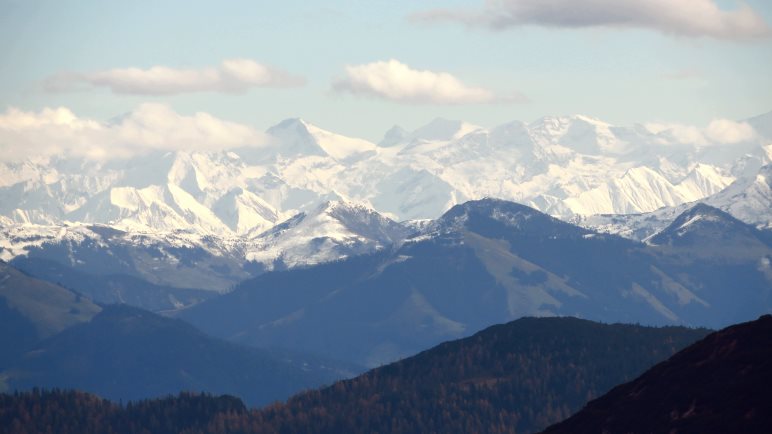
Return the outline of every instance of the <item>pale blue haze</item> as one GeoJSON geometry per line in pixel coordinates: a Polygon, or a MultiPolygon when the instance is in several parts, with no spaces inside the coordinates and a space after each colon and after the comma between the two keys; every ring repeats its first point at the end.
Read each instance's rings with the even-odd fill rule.
{"type": "MultiPolygon", "coordinates": [[[[713,118],[741,119],[772,110],[772,38],[737,41],[667,36],[652,30],[564,29],[525,27],[496,32],[449,23],[421,24],[406,19],[413,13],[432,8],[474,7],[479,1],[355,1],[313,2],[292,0],[277,2],[219,1],[18,1],[0,0],[0,108],[15,107],[36,111],[46,107],[66,106],[80,116],[106,120],[148,101],[162,101],[180,113],[207,112],[215,116],[263,129],[288,117],[302,117],[326,129],[375,141],[394,123],[412,129],[436,117],[459,118],[487,126],[516,119],[530,121],[544,115],[582,113],[618,124],[652,121],[706,124],[713,118]],[[90,72],[114,68],[164,66],[179,68],[214,66],[229,58],[248,58],[306,77],[305,87],[285,89],[254,88],[242,95],[199,93],[163,97],[116,95],[105,89],[58,93],[44,92],[40,82],[61,71],[90,72]],[[503,92],[520,91],[532,102],[444,106],[436,104],[412,105],[332,92],[331,82],[342,75],[345,66],[395,58],[413,68],[449,72],[467,84],[503,92]],[[667,76],[684,75],[679,80],[667,76]]],[[[772,1],[752,0],[746,2],[772,24],[772,1]]]]}

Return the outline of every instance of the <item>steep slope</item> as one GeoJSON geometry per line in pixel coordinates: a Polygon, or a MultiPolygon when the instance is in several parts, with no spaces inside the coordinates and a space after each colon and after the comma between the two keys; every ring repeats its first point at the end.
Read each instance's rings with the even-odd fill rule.
{"type": "MultiPolygon", "coordinates": [[[[739,177],[736,181],[724,189],[698,201],[723,210],[742,221],[760,228],[772,228],[772,165],[768,164],[764,165],[754,157],[750,166],[751,172],[746,176],[739,177]]],[[[694,202],[668,207],[664,207],[652,212],[635,214],[605,214],[571,218],[571,221],[590,229],[606,233],[611,233],[638,240],[644,240],[667,227],[677,216],[694,206],[694,202]]]]}
{"type": "Polygon", "coordinates": [[[239,284],[231,293],[199,304],[179,313],[181,317],[214,335],[255,346],[278,346],[345,359],[372,367],[413,354],[445,340],[463,337],[472,331],[525,316],[575,315],[594,320],[651,324],[685,324],[718,327],[763,313],[772,307],[772,276],[765,258],[772,258],[772,249],[759,245],[759,249],[726,261],[721,243],[680,248],[642,244],[614,236],[597,234],[553,218],[528,207],[505,201],[487,199],[458,205],[397,248],[299,270],[268,273],[239,284]]]}
{"type": "MultiPolygon", "coordinates": [[[[33,325],[38,338],[44,338],[55,334],[75,325],[89,320],[102,309],[89,300],[72,291],[48,282],[30,277],[4,262],[0,261],[0,298],[5,302],[5,309],[10,309],[15,311],[33,325]]],[[[13,331],[6,329],[2,329],[3,333],[13,331]]]]}
{"type": "Polygon", "coordinates": [[[758,172],[746,178],[742,178],[724,190],[705,199],[705,202],[726,211],[735,217],[745,222],[764,228],[772,229],[772,164],[766,164],[760,168],[758,172]]]}
{"type": "Polygon", "coordinates": [[[670,207],[697,200],[718,192],[730,185],[735,179],[721,174],[712,166],[699,165],[685,178],[676,184],[671,183],[661,173],[646,167],[632,168],[620,178],[566,200],[567,206],[576,213],[581,215],[604,214],[630,214],[651,211],[664,207],[670,207]]]}
{"type": "Polygon", "coordinates": [[[712,334],[652,368],[633,381],[616,387],[606,394],[590,403],[578,413],[544,431],[545,434],[614,432],[637,433],[666,432],[674,433],[721,432],[764,433],[772,431],[772,406],[766,389],[759,386],[772,383],[772,316],[764,315],[757,320],[733,326],[712,334]]]}
{"type": "MultiPolygon", "coordinates": [[[[88,320],[102,309],[84,297],[60,286],[37,279],[25,274],[4,262],[0,261],[0,370],[14,361],[18,355],[27,350],[41,340],[68,328],[88,320]]],[[[0,378],[0,389],[2,389],[2,378],[0,378]]]]}
{"type": "Polygon", "coordinates": [[[280,219],[280,214],[269,204],[255,194],[243,188],[235,187],[219,198],[212,206],[212,210],[222,222],[226,224],[232,232],[239,234],[244,234],[253,231],[264,231],[274,226],[280,219]]]}
{"type": "Polygon", "coordinates": [[[205,390],[215,393],[227,393],[240,396],[251,405],[261,405],[285,398],[298,391],[324,384],[342,377],[341,373],[321,365],[305,365],[302,360],[285,360],[263,350],[244,348],[209,337],[181,321],[164,318],[141,310],[124,306],[108,306],[89,322],[72,327],[42,342],[21,357],[4,375],[10,388],[52,387],[81,389],[115,400],[143,399],[188,390],[205,390]]]}

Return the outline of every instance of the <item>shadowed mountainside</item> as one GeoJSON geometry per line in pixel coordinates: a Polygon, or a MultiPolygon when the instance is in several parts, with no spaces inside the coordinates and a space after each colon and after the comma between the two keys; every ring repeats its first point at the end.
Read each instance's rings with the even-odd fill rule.
{"type": "Polygon", "coordinates": [[[712,334],[652,368],[633,381],[616,387],[606,394],[590,403],[578,413],[546,430],[543,434],[622,433],[640,434],[653,432],[686,433],[705,432],[772,433],[772,403],[767,385],[772,384],[772,315],[764,315],[757,320],[733,326],[712,334]]]}

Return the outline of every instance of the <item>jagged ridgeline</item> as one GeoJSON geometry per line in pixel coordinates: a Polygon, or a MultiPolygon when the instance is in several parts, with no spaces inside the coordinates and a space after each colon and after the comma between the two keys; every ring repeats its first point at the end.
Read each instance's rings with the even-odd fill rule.
{"type": "Polygon", "coordinates": [[[687,144],[639,126],[621,128],[586,116],[546,117],[532,123],[510,122],[489,129],[463,122],[438,119],[410,133],[394,127],[379,144],[335,134],[299,119],[289,119],[268,130],[276,146],[231,149],[214,152],[160,152],[107,162],[64,156],[34,159],[20,163],[0,162],[0,258],[43,279],[61,275],[63,285],[78,282],[94,301],[110,303],[120,300],[155,311],[189,306],[267,270],[306,266],[379,250],[400,239],[424,219],[436,218],[455,204],[486,197],[514,200],[561,219],[639,240],[652,236],[699,199],[757,227],[769,228],[772,205],[771,114],[747,120],[761,134],[747,142],[718,147],[687,144]]]}
{"type": "MultiPolygon", "coordinates": [[[[209,410],[202,410],[196,425],[184,419],[185,411],[175,411],[175,399],[144,402],[144,413],[132,414],[136,407],[121,408],[80,394],[59,392],[3,397],[0,419],[4,427],[18,427],[16,420],[35,420],[27,425],[28,433],[42,433],[55,422],[58,432],[95,433],[99,432],[138,433],[145,429],[151,432],[329,433],[418,432],[464,433],[475,432],[534,432],[569,416],[589,400],[604,393],[616,384],[633,379],[644,370],[704,336],[708,330],[677,327],[654,328],[631,325],[608,325],[571,318],[525,318],[507,324],[491,327],[468,338],[445,343],[408,359],[373,370],[355,379],[339,382],[327,388],[300,394],[285,403],[246,413],[237,406],[222,408],[216,400],[203,401],[209,410]],[[152,418],[159,414],[168,414],[164,427],[152,418]],[[82,402],[74,412],[73,400],[82,402]]],[[[183,397],[178,404],[185,409],[191,397],[183,397]]]]}

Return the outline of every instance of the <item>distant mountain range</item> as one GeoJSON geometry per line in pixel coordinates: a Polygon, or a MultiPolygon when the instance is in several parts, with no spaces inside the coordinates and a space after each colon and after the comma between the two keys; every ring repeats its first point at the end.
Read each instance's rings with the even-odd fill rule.
{"type": "Polygon", "coordinates": [[[176,314],[211,334],[253,346],[278,346],[340,358],[375,367],[448,340],[462,337],[473,331],[524,316],[572,315],[599,321],[694,325],[718,327],[751,318],[772,310],[772,239],[769,232],[756,229],[711,206],[698,205],[688,210],[646,244],[613,235],[597,233],[553,218],[526,206],[499,200],[485,199],[456,206],[394,247],[332,263],[265,274],[238,284],[233,291],[180,311],[176,314]]]}
{"type": "Polygon", "coordinates": [[[639,125],[621,128],[586,116],[546,117],[529,124],[516,121],[486,129],[465,122],[438,119],[409,133],[395,126],[379,144],[335,134],[300,119],[287,119],[266,131],[274,144],[209,153],[176,152],[103,162],[55,158],[0,164],[0,214],[6,224],[23,223],[59,225],[66,221],[111,225],[119,229],[155,233],[182,230],[222,236],[257,234],[331,199],[361,203],[395,220],[435,218],[454,205],[474,198],[493,197],[516,201],[564,219],[576,215],[644,213],[697,200],[719,193],[736,180],[754,175],[760,167],[770,163],[772,113],[747,121],[755,128],[756,136],[737,143],[688,142],[668,128],[639,125]]]}
{"type": "Polygon", "coordinates": [[[296,392],[330,383],[355,373],[340,370],[330,362],[284,353],[243,347],[209,337],[185,323],[126,306],[109,306],[87,323],[74,326],[34,345],[6,368],[3,374],[7,388],[24,390],[34,387],[73,388],[91,392],[113,400],[136,400],[161,396],[186,390],[236,395],[252,406],[264,405],[287,398],[296,392]]]}
{"type": "Polygon", "coordinates": [[[155,397],[187,390],[235,394],[254,407],[284,399],[297,392],[352,376],[363,369],[355,365],[287,351],[247,348],[207,336],[186,323],[123,305],[97,306],[86,297],[65,288],[27,276],[4,263],[0,263],[0,391],[21,390],[42,387],[76,388],[116,400],[134,400],[155,397]]]}
{"type": "MultiPolygon", "coordinates": [[[[772,222],[769,217],[772,213],[772,165],[767,164],[739,178],[727,188],[715,194],[698,201],[723,210],[743,221],[761,228],[772,229],[772,222]]],[[[692,207],[696,203],[685,203],[677,206],[666,207],[647,213],[616,215],[610,215],[576,216],[570,219],[573,223],[599,231],[613,233],[637,240],[644,240],[661,230],[669,224],[680,214],[692,207]]]]}
{"type": "Polygon", "coordinates": [[[455,205],[471,199],[494,197],[514,201],[586,228],[643,241],[663,229],[699,200],[760,228],[772,226],[772,137],[772,113],[747,120],[756,132],[755,137],[733,144],[686,142],[671,130],[642,125],[617,127],[586,116],[546,117],[530,124],[512,122],[488,129],[464,122],[438,119],[412,132],[393,127],[378,144],[329,132],[300,119],[288,119],[267,130],[272,145],[207,153],[181,152],[147,155],[128,160],[95,161],[57,158],[0,164],[0,258],[34,275],[80,289],[99,302],[125,302],[157,311],[183,308],[229,290],[239,282],[267,271],[311,265],[384,250],[406,238],[455,205]]]}

